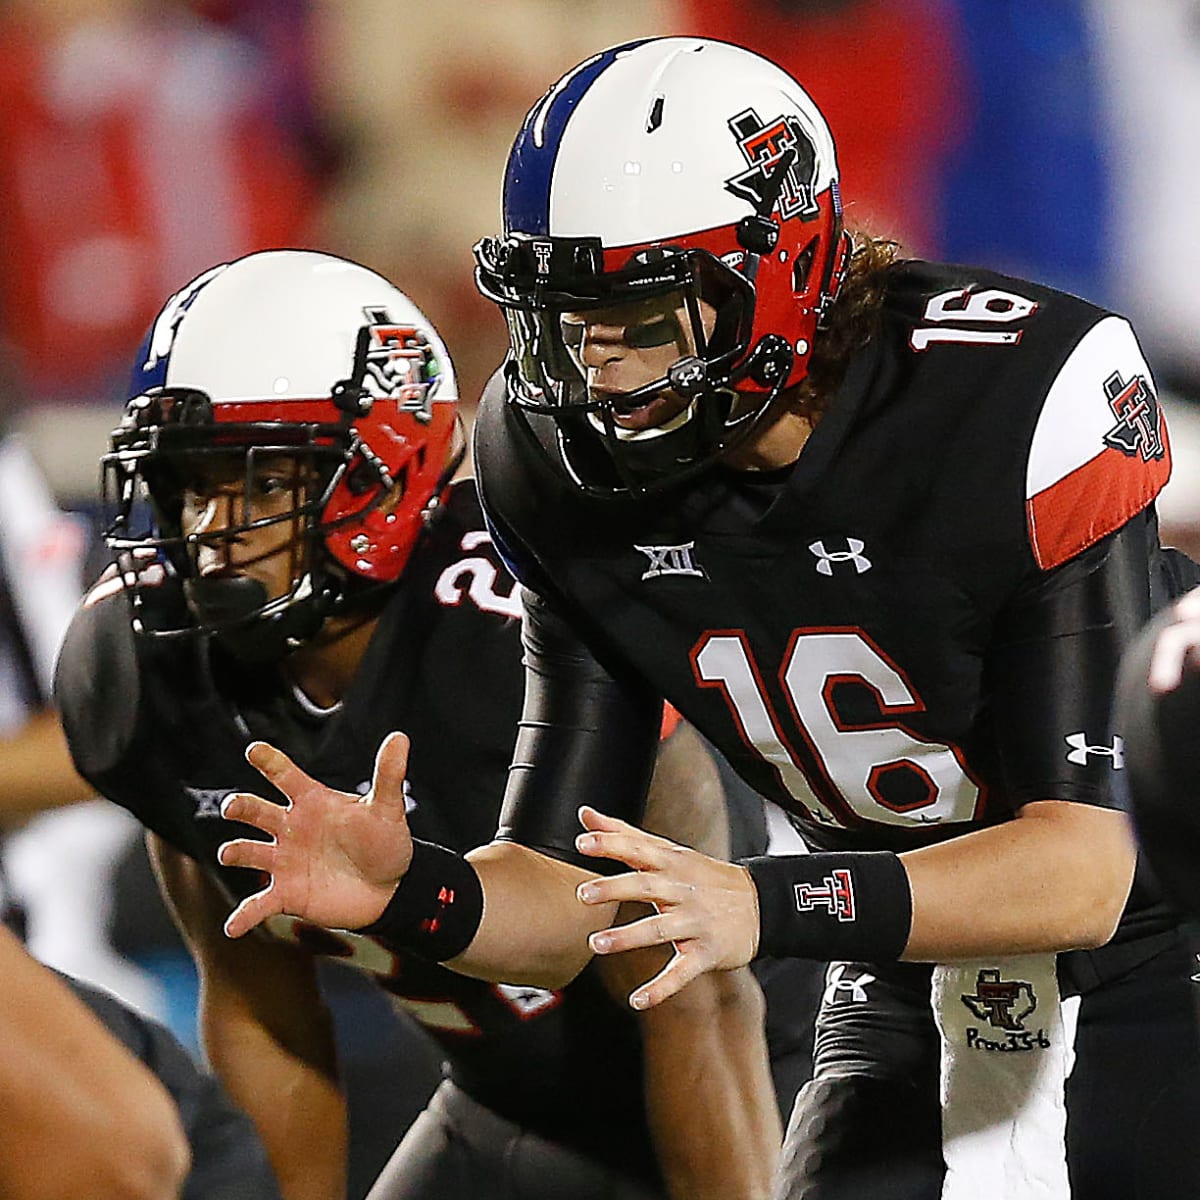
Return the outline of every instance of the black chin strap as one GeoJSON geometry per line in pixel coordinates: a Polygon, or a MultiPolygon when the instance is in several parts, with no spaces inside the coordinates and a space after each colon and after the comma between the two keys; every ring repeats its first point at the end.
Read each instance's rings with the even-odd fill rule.
{"type": "Polygon", "coordinates": [[[255,663],[277,662],[298,645],[314,636],[326,619],[320,593],[316,592],[293,601],[276,614],[259,615],[270,602],[266,587],[257,580],[245,577],[190,578],[184,581],[183,588],[188,605],[198,624],[204,629],[209,630],[222,646],[240,661],[255,663]]]}

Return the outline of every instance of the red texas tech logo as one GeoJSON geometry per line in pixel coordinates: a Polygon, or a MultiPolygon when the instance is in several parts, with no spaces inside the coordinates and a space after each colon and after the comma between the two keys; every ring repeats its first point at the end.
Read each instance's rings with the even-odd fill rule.
{"type": "Polygon", "coordinates": [[[1159,408],[1157,399],[1144,375],[1137,375],[1129,382],[1124,381],[1117,370],[1105,381],[1104,390],[1118,423],[1103,436],[1104,443],[1130,457],[1139,456],[1146,462],[1164,457],[1164,446],[1160,431],[1159,408]]]}
{"type": "Polygon", "coordinates": [[[856,918],[856,905],[851,874],[849,870],[841,868],[833,870],[831,874],[823,877],[823,886],[817,886],[807,882],[801,882],[794,885],[794,893],[798,912],[812,911],[817,908],[824,908],[840,922],[853,922],[856,918]]]}
{"type": "Polygon", "coordinates": [[[816,168],[816,151],[812,142],[794,117],[781,116],[765,124],[751,107],[730,119],[728,123],[750,168],[725,182],[725,188],[735,195],[750,201],[758,212],[766,196],[773,169],[787,150],[795,149],[796,157],[786,171],[776,206],[781,221],[797,216],[807,221],[819,214],[819,208],[815,196],[816,168]]]}
{"type": "Polygon", "coordinates": [[[996,1028],[1012,1032],[1025,1030],[1024,1019],[1036,1009],[1037,1003],[1032,985],[1026,981],[1001,979],[999,968],[984,968],[977,975],[976,994],[965,994],[961,996],[962,1001],[975,1016],[996,1028]]]}
{"type": "Polygon", "coordinates": [[[426,423],[432,419],[431,405],[438,380],[438,364],[425,334],[413,326],[393,323],[384,309],[370,309],[365,311],[369,322],[366,355],[366,376],[376,384],[383,396],[397,399],[402,410],[412,412],[418,420],[426,423]]]}

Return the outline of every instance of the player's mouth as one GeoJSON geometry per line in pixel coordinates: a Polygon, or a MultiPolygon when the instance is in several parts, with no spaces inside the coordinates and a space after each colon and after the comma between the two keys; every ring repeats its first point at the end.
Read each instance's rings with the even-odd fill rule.
{"type": "Polygon", "coordinates": [[[688,402],[674,393],[658,393],[626,400],[623,393],[592,390],[593,399],[607,400],[614,422],[621,429],[637,432],[664,426],[687,408],[688,402]]]}

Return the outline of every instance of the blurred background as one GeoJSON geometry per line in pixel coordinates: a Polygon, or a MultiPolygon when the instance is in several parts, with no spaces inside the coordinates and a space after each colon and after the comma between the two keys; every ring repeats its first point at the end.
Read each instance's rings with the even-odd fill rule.
{"type": "MultiPolygon", "coordinates": [[[[1200,248],[1195,212],[1200,176],[1200,2],[1192,0],[445,0],[0,0],[0,432],[22,451],[11,486],[0,476],[0,552],[9,584],[0,601],[21,662],[0,669],[0,782],[47,708],[45,680],[57,630],[100,561],[93,532],[98,457],[119,414],[131,357],[162,300],[207,266],[270,246],[317,247],[375,267],[409,293],[442,330],[470,402],[505,352],[503,322],[473,288],[471,245],[499,228],[500,181],[506,151],[525,111],[562,71],[600,48],[635,37],[676,32],[722,37],[768,54],[800,79],[827,114],[838,143],[849,223],[898,237],[910,254],[988,266],[1071,290],[1131,316],[1146,349],[1171,420],[1176,468],[1161,508],[1168,540],[1200,553],[1200,248]],[[37,611],[37,630],[21,632],[22,613],[37,611]],[[20,512],[41,505],[30,534],[20,512]]],[[[195,1044],[192,969],[157,900],[133,819],[55,777],[41,757],[41,797],[0,800],[3,872],[36,954],[126,997],[195,1044]]]]}
{"type": "Polygon", "coordinates": [[[838,142],[849,221],[897,236],[912,254],[975,263],[1034,277],[1111,305],[1133,317],[1163,387],[1194,396],[1200,379],[1200,239],[1194,230],[1195,147],[1200,105],[1200,3],[1188,0],[669,0],[437,0],[0,0],[0,410],[7,428],[25,430],[57,496],[73,507],[91,502],[97,456],[122,398],[130,356],[164,297],[214,262],[273,245],[312,246],[348,255],[376,268],[412,294],[444,332],[471,398],[504,352],[501,319],[473,289],[471,245],[498,226],[503,157],[524,111],[564,69],[598,48],[637,36],[684,31],[720,37],[766,52],[801,79],[827,113],[838,142]]]}

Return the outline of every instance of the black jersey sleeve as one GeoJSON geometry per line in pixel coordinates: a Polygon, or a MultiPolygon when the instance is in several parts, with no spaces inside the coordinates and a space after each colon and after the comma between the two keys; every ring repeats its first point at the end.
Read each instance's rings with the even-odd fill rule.
{"type": "Polygon", "coordinates": [[[604,669],[568,625],[544,600],[526,589],[523,638],[527,690],[497,835],[596,870],[597,860],[579,855],[573,845],[580,828],[576,810],[584,802],[606,813],[637,823],[641,817],[654,763],[662,709],[661,698],[632,679],[618,679],[604,669]]]}
{"type": "Polygon", "coordinates": [[[1121,655],[1140,630],[1167,587],[1171,566],[1158,545],[1156,521],[1151,507],[1067,562],[1033,579],[1004,610],[984,668],[1006,794],[1016,807],[1037,799],[1054,799],[1118,806],[1113,777],[1124,768],[1124,742],[1110,728],[1111,697],[1121,655]]]}
{"type": "Polygon", "coordinates": [[[54,680],[54,694],[76,770],[102,793],[108,773],[125,759],[134,740],[142,698],[140,673],[125,600],[118,583],[115,587],[96,586],[77,611],[65,635],[57,661],[54,680]]]}

